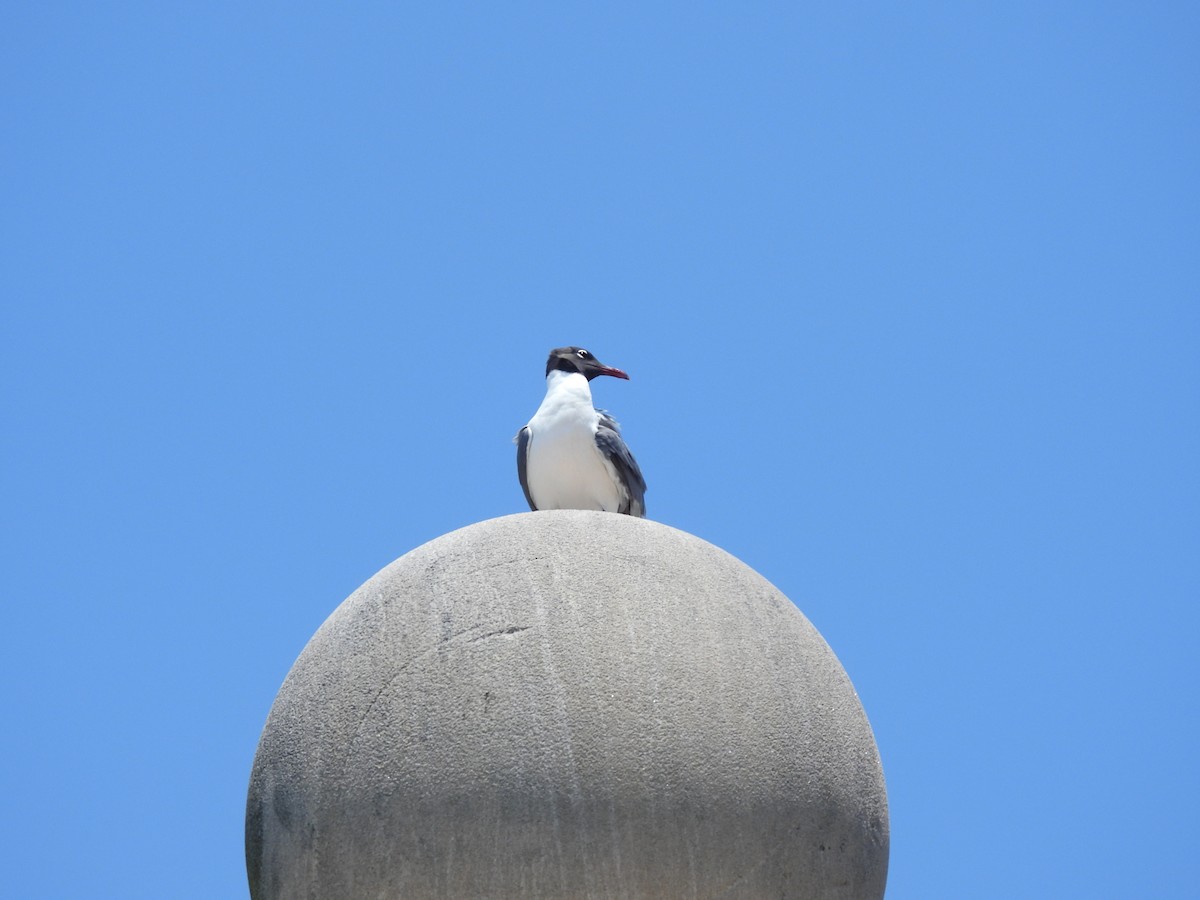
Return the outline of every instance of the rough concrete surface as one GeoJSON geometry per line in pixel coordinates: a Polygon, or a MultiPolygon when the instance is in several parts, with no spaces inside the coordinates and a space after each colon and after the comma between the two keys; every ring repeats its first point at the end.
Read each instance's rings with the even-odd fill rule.
{"type": "Polygon", "coordinates": [[[337,608],[300,655],[277,696],[254,760],[247,807],[245,844],[253,900],[440,897],[878,898],[883,896],[888,857],[888,818],[883,774],[871,730],[850,681],[826,643],[790,601],[742,562],[694,536],[652,521],[587,511],[544,511],[485,521],[434,540],[387,566],[337,608]]]}

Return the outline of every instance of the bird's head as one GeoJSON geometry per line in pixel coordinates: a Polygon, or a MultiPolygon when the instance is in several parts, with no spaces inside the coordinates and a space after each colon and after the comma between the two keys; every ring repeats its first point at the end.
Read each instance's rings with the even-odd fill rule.
{"type": "Polygon", "coordinates": [[[623,370],[603,365],[587,350],[579,347],[571,346],[555,349],[551,351],[548,359],[546,373],[556,370],[581,373],[589,381],[601,374],[628,380],[629,376],[623,370]]]}

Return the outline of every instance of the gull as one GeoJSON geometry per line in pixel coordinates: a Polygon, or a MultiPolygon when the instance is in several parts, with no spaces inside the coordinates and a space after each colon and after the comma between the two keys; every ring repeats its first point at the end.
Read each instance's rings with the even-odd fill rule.
{"type": "Polygon", "coordinates": [[[607,412],[594,407],[589,382],[600,374],[628,380],[626,372],[601,364],[587,349],[571,346],[551,350],[546,367],[546,393],[540,407],[516,437],[518,476],[531,510],[564,509],[600,510],[644,517],[646,484],[638,465],[621,436],[618,424],[607,412]]]}

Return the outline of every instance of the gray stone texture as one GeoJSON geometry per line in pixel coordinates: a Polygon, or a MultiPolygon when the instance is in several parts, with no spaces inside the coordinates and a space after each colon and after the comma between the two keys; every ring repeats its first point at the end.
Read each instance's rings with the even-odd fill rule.
{"type": "Polygon", "coordinates": [[[253,900],[293,898],[696,898],[703,897],[882,898],[889,854],[885,784],[873,736],[854,689],[826,642],[788,599],[739,560],[696,537],[652,521],[588,511],[543,511],[485,521],[434,540],[387,566],[338,607],[304,649],[281,688],[262,735],[251,776],[246,827],[248,873],[253,900]]]}

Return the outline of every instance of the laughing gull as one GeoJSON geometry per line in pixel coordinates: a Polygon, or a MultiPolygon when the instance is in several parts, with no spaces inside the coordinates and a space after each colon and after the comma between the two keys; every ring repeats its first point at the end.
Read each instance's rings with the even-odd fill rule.
{"type": "Polygon", "coordinates": [[[572,346],[551,350],[546,369],[547,390],[544,400],[528,424],[516,435],[518,476],[531,510],[564,509],[600,510],[644,517],[646,485],[637,463],[621,437],[618,424],[607,412],[594,408],[589,382],[601,374],[629,380],[625,371],[603,365],[588,350],[572,346]]]}

